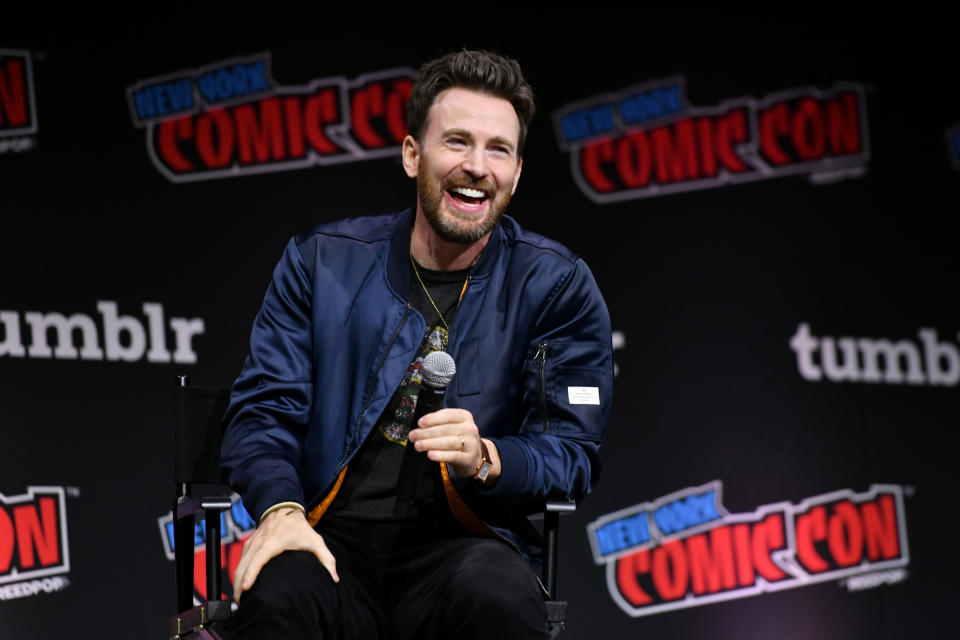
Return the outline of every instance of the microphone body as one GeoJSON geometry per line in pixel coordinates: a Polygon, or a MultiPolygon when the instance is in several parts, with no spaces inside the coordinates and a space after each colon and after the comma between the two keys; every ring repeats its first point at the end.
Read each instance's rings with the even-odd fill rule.
{"type": "MultiPolygon", "coordinates": [[[[452,357],[444,351],[436,351],[427,355],[421,363],[422,382],[410,429],[416,428],[420,418],[442,408],[445,391],[456,370],[452,357]]],[[[397,503],[396,510],[398,514],[416,501],[417,490],[424,475],[428,459],[425,452],[417,452],[412,443],[407,442],[397,484],[397,503]]]]}

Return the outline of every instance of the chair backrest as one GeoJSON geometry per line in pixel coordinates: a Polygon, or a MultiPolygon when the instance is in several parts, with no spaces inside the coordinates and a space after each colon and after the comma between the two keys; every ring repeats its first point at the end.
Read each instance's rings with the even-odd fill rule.
{"type": "Polygon", "coordinates": [[[179,376],[177,380],[176,397],[175,462],[174,477],[175,483],[226,484],[226,479],[220,468],[220,447],[222,436],[221,421],[229,402],[230,388],[190,386],[188,376],[179,376]]]}

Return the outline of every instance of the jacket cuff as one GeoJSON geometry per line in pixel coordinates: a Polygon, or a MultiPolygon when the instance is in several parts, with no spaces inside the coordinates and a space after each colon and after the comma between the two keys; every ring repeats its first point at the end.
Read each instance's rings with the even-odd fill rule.
{"type": "Polygon", "coordinates": [[[280,478],[266,481],[259,484],[243,497],[244,506],[255,522],[259,523],[267,510],[271,507],[280,503],[291,502],[303,506],[304,502],[302,490],[298,485],[287,479],[280,478]]]}
{"type": "Polygon", "coordinates": [[[480,488],[485,495],[494,496],[503,496],[507,497],[522,495],[526,486],[529,472],[529,465],[525,451],[518,443],[508,438],[489,438],[495,445],[500,458],[501,473],[496,483],[490,489],[480,488]]]}

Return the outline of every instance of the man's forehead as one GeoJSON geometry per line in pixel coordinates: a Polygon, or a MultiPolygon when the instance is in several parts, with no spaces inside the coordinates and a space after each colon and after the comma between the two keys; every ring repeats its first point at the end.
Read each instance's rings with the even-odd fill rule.
{"type": "Polygon", "coordinates": [[[520,128],[519,119],[512,104],[506,99],[486,93],[458,87],[452,87],[441,92],[435,97],[428,114],[427,131],[436,126],[438,132],[454,129],[479,130],[476,132],[506,138],[516,145],[518,141],[520,128]]]}

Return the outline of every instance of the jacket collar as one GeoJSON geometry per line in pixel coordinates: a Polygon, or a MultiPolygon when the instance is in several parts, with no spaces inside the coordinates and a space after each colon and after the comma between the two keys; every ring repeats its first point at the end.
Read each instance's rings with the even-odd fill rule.
{"type": "MultiPolygon", "coordinates": [[[[405,301],[409,299],[410,285],[410,276],[409,261],[411,232],[415,216],[415,208],[409,208],[399,215],[391,236],[387,264],[387,278],[394,291],[405,301]]],[[[496,263],[503,243],[502,219],[492,231],[490,238],[471,274],[471,278],[475,279],[487,277],[496,263]]]]}

